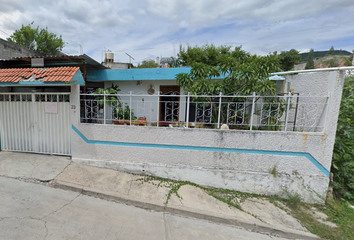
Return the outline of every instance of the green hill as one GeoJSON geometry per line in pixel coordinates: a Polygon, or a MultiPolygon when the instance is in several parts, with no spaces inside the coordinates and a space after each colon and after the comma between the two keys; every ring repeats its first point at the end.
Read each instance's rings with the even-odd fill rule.
{"type": "MultiPolygon", "coordinates": [[[[314,51],[314,58],[319,58],[323,57],[328,56],[328,50],[326,51],[314,51]]],[[[348,56],[352,53],[345,50],[334,50],[332,55],[339,55],[348,56]]],[[[306,61],[308,56],[309,52],[305,52],[307,53],[300,53],[301,60],[299,61],[306,61]]]]}

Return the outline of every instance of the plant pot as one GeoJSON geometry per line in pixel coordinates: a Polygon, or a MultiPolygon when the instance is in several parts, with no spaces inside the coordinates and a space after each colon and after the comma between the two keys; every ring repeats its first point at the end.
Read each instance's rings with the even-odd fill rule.
{"type": "Polygon", "coordinates": [[[124,125],[125,121],[123,120],[113,120],[113,124],[116,125],[124,125]]]}
{"type": "Polygon", "coordinates": [[[139,117],[139,124],[138,122],[139,126],[146,126],[147,125],[146,118],[147,117],[139,117]]]}
{"type": "Polygon", "coordinates": [[[139,121],[135,120],[132,120],[131,123],[133,125],[139,125],[139,121]]]}

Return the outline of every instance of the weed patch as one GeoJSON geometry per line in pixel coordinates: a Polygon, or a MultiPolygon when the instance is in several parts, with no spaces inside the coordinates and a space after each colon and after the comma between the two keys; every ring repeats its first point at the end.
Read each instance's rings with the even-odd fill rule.
{"type": "Polygon", "coordinates": [[[182,199],[178,192],[181,187],[185,185],[189,185],[193,186],[200,187],[200,186],[194,183],[187,181],[180,181],[172,180],[164,178],[157,177],[153,176],[145,176],[145,177],[138,179],[137,180],[137,181],[141,181],[143,183],[148,183],[158,187],[163,187],[168,188],[170,189],[167,196],[165,203],[167,205],[172,195],[174,194],[180,199],[182,199]],[[159,183],[154,183],[157,182],[159,183]]]}
{"type": "Polygon", "coordinates": [[[278,176],[277,167],[275,164],[270,170],[269,168],[269,173],[273,175],[274,179],[275,178],[278,176]]]}
{"type": "Polygon", "coordinates": [[[285,199],[274,196],[267,196],[240,192],[231,190],[203,187],[188,181],[178,181],[151,176],[145,176],[137,180],[143,183],[148,183],[160,187],[165,187],[169,189],[165,204],[167,204],[173,194],[182,200],[182,198],[178,192],[181,187],[185,185],[189,185],[197,187],[204,190],[211,196],[231,206],[243,211],[240,204],[249,198],[263,198],[273,203],[274,205],[284,209],[289,214],[298,219],[303,226],[311,232],[324,239],[333,240],[354,240],[354,209],[345,200],[332,200],[323,205],[317,205],[307,204],[303,202],[299,194],[285,190],[284,189],[285,199]],[[325,224],[313,213],[314,209],[319,212],[325,213],[328,217],[325,221],[334,223],[339,227],[332,227],[325,224]],[[285,205],[285,209],[281,206],[281,205],[285,205]]]}
{"type": "Polygon", "coordinates": [[[333,240],[350,240],[354,239],[354,209],[351,208],[348,203],[341,200],[332,200],[325,205],[316,205],[306,204],[300,201],[299,203],[296,199],[296,204],[294,204],[293,200],[280,200],[287,206],[291,209],[291,215],[299,220],[301,224],[311,232],[315,234],[324,239],[333,240]],[[318,211],[324,213],[329,217],[325,220],[336,224],[339,227],[332,227],[327,225],[323,223],[312,213],[314,208],[318,211]]]}

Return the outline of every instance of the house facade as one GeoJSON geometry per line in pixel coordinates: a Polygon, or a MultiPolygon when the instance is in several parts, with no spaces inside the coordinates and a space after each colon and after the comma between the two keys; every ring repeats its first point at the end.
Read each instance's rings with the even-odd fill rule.
{"type": "MultiPolygon", "coordinates": [[[[168,71],[188,72],[190,69],[177,68],[171,69],[153,69],[139,73],[104,70],[101,75],[89,73],[88,81],[105,81],[105,87],[109,87],[115,82],[121,90],[119,96],[120,101],[129,106],[137,117],[145,116],[148,124],[134,124],[134,118],[128,124],[116,126],[111,120],[112,105],[104,104],[99,108],[103,112],[96,122],[83,121],[82,117],[76,115],[76,124],[73,124],[73,138],[78,145],[73,147],[73,161],[131,172],[155,175],[161,177],[194,182],[206,186],[230,189],[268,195],[282,195],[297,193],[307,202],[318,203],[324,202],[329,184],[331,162],[343,83],[346,69],[342,68],[279,73],[275,80],[280,80],[279,85],[285,93],[270,102],[257,100],[266,96],[209,96],[213,103],[192,102],[198,96],[191,96],[179,89],[171,91],[173,100],[166,100],[170,95],[162,94],[165,86],[176,86],[175,80],[160,76],[168,76],[168,71]],[[160,112],[171,113],[160,107],[167,102],[178,102],[177,112],[179,118],[169,118],[166,124],[160,112]],[[235,125],[236,129],[219,130],[220,124],[235,125]],[[205,106],[216,106],[217,111],[209,110],[205,106]],[[242,99],[232,103],[226,98],[242,99]],[[198,106],[203,106],[204,110],[200,115],[198,106]],[[140,115],[139,106],[143,106],[144,112],[140,115]],[[189,116],[194,111],[196,107],[194,119],[189,116]],[[203,121],[197,120],[200,116],[204,116],[203,121]],[[211,117],[207,118],[207,112],[211,113],[211,117]],[[153,84],[155,91],[150,91],[153,84]],[[155,100],[148,100],[150,95],[155,100]],[[235,121],[229,120],[230,115],[235,121]]],[[[97,101],[85,99],[85,103],[97,101]]]]}
{"type": "Polygon", "coordinates": [[[180,89],[175,80],[175,74],[183,72],[189,72],[191,68],[138,69],[108,70],[87,59],[82,61],[76,57],[72,57],[69,64],[64,58],[60,64],[67,64],[66,69],[57,68],[49,58],[43,68],[24,68],[16,70],[17,66],[24,63],[18,60],[2,62],[0,73],[0,129],[2,150],[13,151],[40,152],[54,154],[71,155],[74,162],[142,174],[148,174],[171,179],[195,182],[200,185],[270,195],[283,195],[287,193],[298,193],[305,201],[315,203],[324,203],[330,179],[330,169],[344,77],[347,69],[343,68],[277,73],[285,79],[280,85],[286,93],[266,101],[266,96],[222,96],[192,96],[180,89]],[[113,85],[119,85],[119,94],[92,94],[95,88],[108,88],[113,85]],[[123,107],[129,110],[124,125],[115,125],[114,122],[123,107]],[[54,143],[49,141],[54,136],[61,136],[54,143]],[[222,124],[228,125],[230,129],[219,129],[222,124]],[[61,149],[69,149],[67,153],[60,152],[61,149]],[[146,118],[140,122],[139,118],[146,118]]]}

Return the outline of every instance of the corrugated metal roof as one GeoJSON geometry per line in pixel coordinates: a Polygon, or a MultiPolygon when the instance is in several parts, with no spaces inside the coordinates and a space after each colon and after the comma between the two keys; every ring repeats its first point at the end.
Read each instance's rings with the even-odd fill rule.
{"type": "Polygon", "coordinates": [[[88,68],[99,69],[109,69],[103,65],[85,54],[81,55],[63,55],[41,56],[37,56],[17,57],[5,60],[0,60],[0,67],[2,66],[6,68],[19,67],[31,67],[31,59],[34,58],[44,58],[45,67],[46,66],[59,66],[57,67],[64,65],[82,65],[85,63],[88,68]]]}

